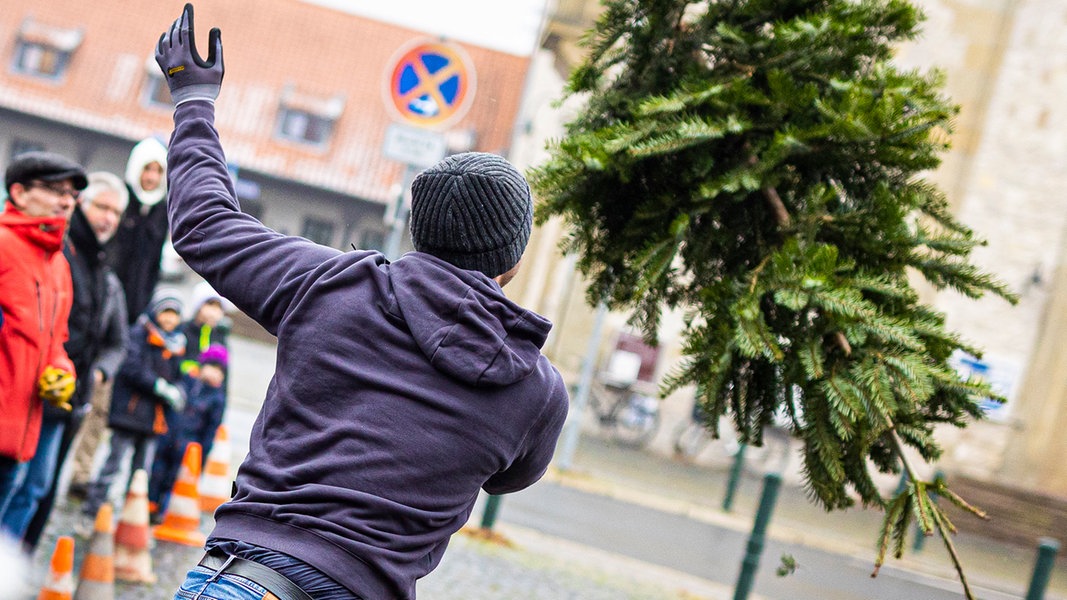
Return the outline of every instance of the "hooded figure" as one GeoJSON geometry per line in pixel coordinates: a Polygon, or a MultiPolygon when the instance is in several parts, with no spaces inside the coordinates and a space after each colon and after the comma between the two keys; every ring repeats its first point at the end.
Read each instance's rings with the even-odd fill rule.
{"type": "Polygon", "coordinates": [[[567,414],[569,398],[562,378],[541,351],[552,324],[508,299],[501,288],[516,272],[532,226],[532,200],[523,175],[501,157],[482,153],[455,154],[420,174],[412,184],[411,236],[416,250],[393,262],[373,250],[345,252],[274,232],[238,210],[208,102],[189,102],[177,108],[171,146],[172,196],[169,200],[175,247],[189,265],[234,305],[278,338],[276,371],[251,434],[249,453],[236,476],[236,495],[215,511],[215,528],[208,541],[208,568],[219,569],[230,555],[254,562],[257,557],[304,589],[347,589],[351,597],[413,600],[416,581],[437,567],[451,536],[467,522],[480,489],[498,495],[524,489],[545,474],[567,414]]]}
{"type": "Polygon", "coordinates": [[[146,138],[133,147],[126,167],[125,182],[129,192],[129,202],[114,240],[109,250],[109,263],[123,285],[126,297],[128,319],[131,325],[148,306],[151,296],[160,276],[162,252],[168,233],[168,222],[166,210],[166,192],[167,148],[156,138],[146,138]]]}
{"type": "Polygon", "coordinates": [[[228,337],[232,321],[226,316],[226,301],[206,282],[200,282],[193,288],[190,303],[186,306],[189,308],[187,320],[182,323],[181,329],[187,340],[187,346],[181,369],[184,374],[196,376],[200,354],[214,344],[228,349],[228,337]]]}

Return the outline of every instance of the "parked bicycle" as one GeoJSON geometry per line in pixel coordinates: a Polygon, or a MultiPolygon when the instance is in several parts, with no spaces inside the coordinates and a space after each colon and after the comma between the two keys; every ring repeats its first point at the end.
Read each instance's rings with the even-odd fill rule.
{"type": "Polygon", "coordinates": [[[660,403],[657,397],[642,390],[638,390],[634,384],[598,381],[594,381],[591,386],[589,396],[590,404],[602,428],[610,434],[616,443],[631,448],[642,448],[648,444],[657,432],[660,422],[660,403]]]}
{"type": "MultiPolygon", "coordinates": [[[[698,410],[695,406],[691,418],[683,421],[675,428],[672,437],[674,453],[677,458],[686,461],[695,461],[702,452],[714,443],[718,459],[734,458],[741,449],[741,443],[737,440],[732,423],[727,417],[720,418],[719,425],[720,438],[716,440],[708,429],[698,410]]],[[[745,445],[744,463],[761,472],[771,471],[780,472],[784,470],[788,463],[791,447],[790,443],[791,439],[786,422],[776,419],[774,424],[764,429],[764,438],[762,446],[745,445]]]]}

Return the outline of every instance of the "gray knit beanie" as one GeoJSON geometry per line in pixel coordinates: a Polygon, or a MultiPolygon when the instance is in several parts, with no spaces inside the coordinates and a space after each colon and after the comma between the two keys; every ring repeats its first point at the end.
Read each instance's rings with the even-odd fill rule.
{"type": "Polygon", "coordinates": [[[505,159],[493,154],[470,152],[449,156],[422,172],[413,180],[410,231],[415,250],[430,254],[463,269],[479,271],[492,278],[508,271],[519,262],[529,238],[532,225],[532,201],[529,187],[523,175],[505,159]]]}

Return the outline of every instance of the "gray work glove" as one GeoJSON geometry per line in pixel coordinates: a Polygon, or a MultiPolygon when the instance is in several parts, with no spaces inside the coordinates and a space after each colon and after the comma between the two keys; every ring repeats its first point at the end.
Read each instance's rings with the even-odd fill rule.
{"type": "Polygon", "coordinates": [[[183,391],[177,386],[161,378],[156,380],[154,387],[154,393],[165,401],[175,413],[181,413],[185,407],[186,401],[183,391]]]}
{"type": "Polygon", "coordinates": [[[221,33],[218,28],[211,29],[208,37],[209,48],[207,60],[203,60],[195,48],[192,4],[187,3],[180,18],[176,20],[168,31],[163,33],[157,45],[155,56],[156,61],[162,70],[173,100],[176,106],[191,100],[201,99],[213,102],[219,94],[224,73],[222,53],[221,33]]]}

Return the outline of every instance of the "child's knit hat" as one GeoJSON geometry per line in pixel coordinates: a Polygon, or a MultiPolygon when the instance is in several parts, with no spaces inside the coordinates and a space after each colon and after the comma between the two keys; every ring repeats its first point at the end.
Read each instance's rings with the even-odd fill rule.
{"type": "Polygon", "coordinates": [[[162,312],[168,310],[174,311],[180,316],[183,308],[183,302],[180,295],[177,290],[170,288],[158,288],[155,292],[150,303],[150,314],[157,315],[162,312]]]}
{"type": "Polygon", "coordinates": [[[225,370],[228,364],[228,353],[225,347],[217,344],[211,345],[200,354],[199,361],[201,365],[214,364],[225,370]]]}

